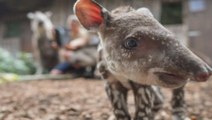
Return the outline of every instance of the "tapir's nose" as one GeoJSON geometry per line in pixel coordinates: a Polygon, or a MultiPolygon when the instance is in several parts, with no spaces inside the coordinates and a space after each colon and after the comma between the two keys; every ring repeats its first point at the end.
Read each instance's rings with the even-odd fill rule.
{"type": "Polygon", "coordinates": [[[179,60],[175,61],[175,62],[177,66],[178,67],[182,70],[182,74],[184,71],[187,75],[188,72],[188,74],[192,74],[192,76],[190,76],[192,81],[203,82],[207,81],[210,77],[212,74],[212,68],[204,61],[189,50],[187,48],[183,49],[183,47],[180,52],[181,53],[176,54],[172,57],[176,60],[177,59],[179,60]]]}
{"type": "Polygon", "coordinates": [[[206,65],[207,66],[204,66],[202,70],[196,73],[194,80],[195,78],[195,81],[200,82],[204,82],[208,80],[212,74],[212,68],[206,65]]]}

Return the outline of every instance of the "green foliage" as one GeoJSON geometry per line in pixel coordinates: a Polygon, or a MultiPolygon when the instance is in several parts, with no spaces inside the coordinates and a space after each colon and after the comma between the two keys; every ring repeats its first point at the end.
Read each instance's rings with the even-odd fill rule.
{"type": "Polygon", "coordinates": [[[0,49],[0,73],[13,73],[21,75],[33,74],[35,72],[35,68],[32,61],[32,56],[30,54],[24,53],[19,53],[17,56],[17,57],[12,56],[9,52],[3,49],[0,49]]]}

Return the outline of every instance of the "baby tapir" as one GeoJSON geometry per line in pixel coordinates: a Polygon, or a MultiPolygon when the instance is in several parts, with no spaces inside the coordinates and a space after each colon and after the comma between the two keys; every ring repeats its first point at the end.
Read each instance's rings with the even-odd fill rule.
{"type": "Polygon", "coordinates": [[[131,116],[129,114],[127,106],[127,93],[129,89],[132,89],[135,96],[135,101],[136,111],[134,120],[153,120],[155,114],[161,106],[163,98],[158,88],[152,85],[173,88],[174,88],[172,100],[173,114],[173,118],[177,120],[181,120],[185,119],[185,107],[183,87],[189,80],[201,82],[208,80],[212,73],[212,69],[204,62],[176,39],[174,35],[160,24],[153,16],[147,8],[141,8],[137,10],[130,7],[123,7],[110,12],[97,3],[93,0],[79,0],[75,3],[74,10],[76,15],[81,23],[86,29],[96,31],[98,32],[101,39],[99,52],[100,56],[98,67],[103,78],[107,80],[106,91],[113,107],[114,113],[117,119],[118,120],[131,120],[131,116]]]}

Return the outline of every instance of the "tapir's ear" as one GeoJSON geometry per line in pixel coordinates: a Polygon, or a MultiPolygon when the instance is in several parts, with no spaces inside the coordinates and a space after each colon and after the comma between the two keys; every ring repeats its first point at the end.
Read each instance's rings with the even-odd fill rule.
{"type": "Polygon", "coordinates": [[[34,18],[34,14],[30,12],[30,13],[27,14],[27,18],[32,19],[34,18]]]}
{"type": "Polygon", "coordinates": [[[95,30],[99,28],[101,24],[105,23],[107,18],[105,14],[108,13],[107,10],[97,3],[95,1],[91,0],[77,0],[77,1],[74,6],[74,11],[80,22],[85,28],[89,30],[91,29],[95,29],[95,30]]]}
{"type": "Polygon", "coordinates": [[[138,9],[137,8],[137,12],[141,13],[141,14],[149,16],[154,17],[153,15],[148,8],[143,7],[138,9]]]}
{"type": "Polygon", "coordinates": [[[45,12],[45,15],[49,18],[54,14],[50,11],[46,11],[48,12],[45,12]]]}

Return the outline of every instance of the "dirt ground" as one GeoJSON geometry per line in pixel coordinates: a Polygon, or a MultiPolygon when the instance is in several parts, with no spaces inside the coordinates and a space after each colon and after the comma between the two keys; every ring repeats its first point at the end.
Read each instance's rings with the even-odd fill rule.
{"type": "MultiPolygon", "coordinates": [[[[112,114],[112,110],[104,90],[104,81],[98,80],[87,80],[80,78],[81,79],[70,80],[50,81],[52,80],[34,81],[29,81],[12,83],[0,84],[0,120],[114,120],[114,116],[112,114]]],[[[186,99],[188,106],[188,111],[189,117],[193,120],[212,120],[212,79],[208,83],[190,83],[186,87],[186,99]]],[[[163,89],[163,93],[167,96],[166,102],[163,109],[159,114],[158,120],[171,120],[170,115],[171,108],[170,107],[170,89],[163,89]]],[[[133,99],[132,94],[129,97],[129,107],[131,112],[133,113],[133,99]]]]}

